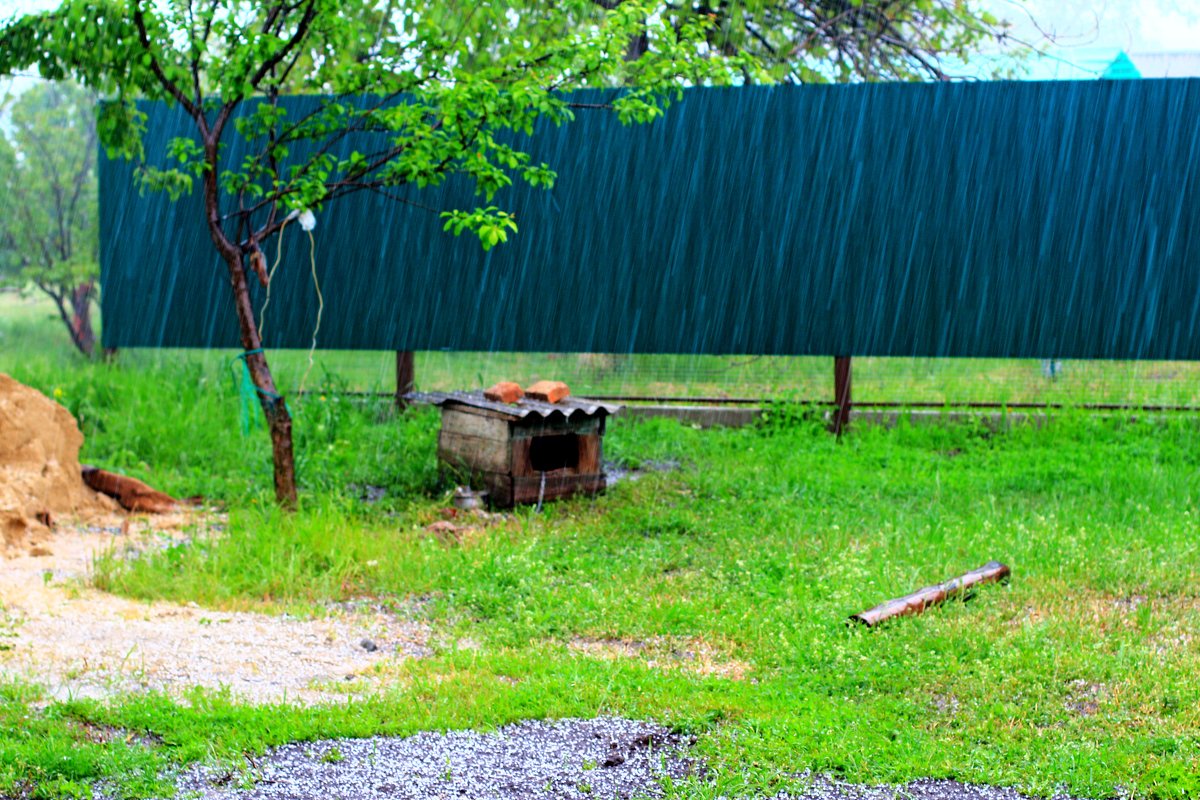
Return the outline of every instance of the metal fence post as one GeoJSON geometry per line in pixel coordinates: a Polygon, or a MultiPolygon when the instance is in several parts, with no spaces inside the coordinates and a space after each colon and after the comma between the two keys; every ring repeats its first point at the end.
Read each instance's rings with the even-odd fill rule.
{"type": "Polygon", "coordinates": [[[835,408],[833,418],[832,430],[839,438],[850,421],[850,414],[852,406],[852,381],[851,360],[850,356],[837,356],[834,360],[834,375],[835,385],[834,394],[835,408]]]}
{"type": "Polygon", "coordinates": [[[402,410],[408,406],[404,396],[414,390],[415,378],[414,355],[413,351],[396,351],[396,388],[395,401],[397,408],[402,410]]]}

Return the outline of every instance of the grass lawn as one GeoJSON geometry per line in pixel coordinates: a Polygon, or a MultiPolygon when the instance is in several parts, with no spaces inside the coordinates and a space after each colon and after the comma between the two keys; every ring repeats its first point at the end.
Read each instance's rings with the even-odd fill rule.
{"type": "Polygon", "coordinates": [[[36,686],[11,683],[0,689],[0,795],[34,787],[45,797],[72,796],[94,777],[114,777],[131,797],[152,793],[163,764],[247,752],[293,739],[495,725],[526,718],[610,714],[652,718],[693,733],[710,770],[703,779],[667,788],[669,797],[764,796],[787,787],[807,768],[858,781],[898,781],[925,776],[1014,785],[1042,795],[1061,789],[1084,796],[1189,797],[1200,792],[1200,549],[1195,535],[1200,481],[1200,429],[1194,416],[1134,422],[1063,412],[1045,426],[994,435],[976,426],[860,428],[838,443],[791,405],[779,405],[757,429],[700,431],[670,422],[612,422],[605,455],[627,467],[670,460],[681,467],[620,484],[601,498],[550,504],[540,516],[526,510],[459,543],[447,543],[424,530],[446,503],[433,458],[437,417],[427,410],[396,417],[388,405],[316,395],[295,406],[304,501],[299,512],[286,516],[269,508],[269,451],[261,429],[243,439],[230,374],[216,356],[177,359],[124,353],[114,365],[87,365],[66,355],[43,320],[0,319],[0,369],[62,398],[85,428],[85,460],[140,476],[168,491],[222,499],[231,509],[226,535],[130,561],[102,560],[95,567],[99,587],[129,596],[316,614],[327,601],[370,596],[404,604],[418,597],[437,634],[433,656],[396,665],[376,692],[320,708],[246,706],[218,693],[51,703],[36,686]],[[983,587],[975,597],[870,631],[846,625],[848,614],[982,564],[993,558],[1014,569],[1010,585],[983,587]],[[346,487],[364,482],[387,488],[385,500],[368,506],[346,487]],[[115,728],[134,734],[129,740],[96,734],[115,728]]]}

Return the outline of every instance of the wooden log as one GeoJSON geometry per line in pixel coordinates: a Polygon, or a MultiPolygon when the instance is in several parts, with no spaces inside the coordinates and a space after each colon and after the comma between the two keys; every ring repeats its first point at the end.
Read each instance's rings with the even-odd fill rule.
{"type": "Polygon", "coordinates": [[[135,512],[164,513],[176,510],[180,507],[180,502],[168,495],[152,488],[139,480],[85,465],[81,469],[83,481],[93,490],[114,498],[124,509],[135,512]]]}
{"type": "Polygon", "coordinates": [[[888,601],[866,611],[853,615],[849,618],[871,628],[888,619],[899,616],[920,614],[931,606],[964,593],[978,585],[1007,579],[1011,573],[1010,568],[1004,564],[997,561],[991,561],[981,567],[940,584],[923,588],[909,595],[888,601]]]}

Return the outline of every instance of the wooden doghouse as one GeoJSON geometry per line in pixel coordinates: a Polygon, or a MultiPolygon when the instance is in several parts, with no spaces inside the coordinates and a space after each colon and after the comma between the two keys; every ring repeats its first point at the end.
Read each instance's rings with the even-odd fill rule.
{"type": "Polygon", "coordinates": [[[487,488],[493,506],[504,507],[579,494],[594,495],[604,490],[606,479],[602,466],[602,445],[606,419],[621,407],[572,397],[554,404],[525,399],[509,405],[484,399],[482,392],[427,393],[413,397],[441,406],[442,424],[438,442],[438,460],[459,478],[487,488]]]}

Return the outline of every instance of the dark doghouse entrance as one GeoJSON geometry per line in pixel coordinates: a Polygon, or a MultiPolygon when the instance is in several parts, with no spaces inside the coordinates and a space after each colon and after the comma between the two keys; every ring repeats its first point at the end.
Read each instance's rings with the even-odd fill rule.
{"type": "Polygon", "coordinates": [[[530,442],[529,455],[531,469],[536,472],[549,472],[561,469],[577,469],[579,461],[579,437],[575,434],[535,436],[530,442]]]}

